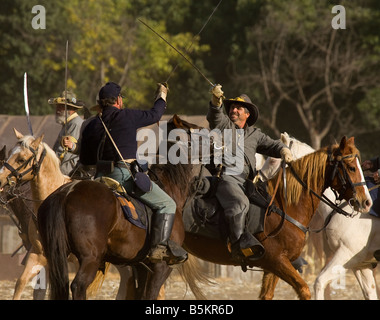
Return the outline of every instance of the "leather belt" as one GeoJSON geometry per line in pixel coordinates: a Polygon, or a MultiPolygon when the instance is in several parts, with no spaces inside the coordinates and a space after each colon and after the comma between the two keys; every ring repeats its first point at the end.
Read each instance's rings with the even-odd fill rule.
{"type": "Polygon", "coordinates": [[[125,167],[125,165],[131,166],[130,165],[137,159],[124,159],[124,161],[120,160],[121,161],[114,162],[114,165],[117,167],[125,167]]]}

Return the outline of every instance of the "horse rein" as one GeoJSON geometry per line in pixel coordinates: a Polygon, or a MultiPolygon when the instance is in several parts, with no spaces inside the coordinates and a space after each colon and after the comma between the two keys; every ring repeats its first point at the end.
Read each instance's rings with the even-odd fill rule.
{"type": "Polygon", "coordinates": [[[17,184],[21,181],[23,176],[24,176],[30,172],[35,176],[37,175],[40,169],[42,163],[46,155],[46,150],[44,147],[39,160],[37,160],[37,156],[38,148],[36,150],[29,146],[29,150],[32,152],[32,156],[30,157],[23,163],[18,167],[16,169],[10,165],[10,164],[5,161],[3,165],[5,167],[10,171],[10,173],[7,177],[8,184],[12,186],[13,185],[15,184],[11,179],[13,177],[17,178],[16,179],[16,183],[17,184]],[[21,173],[19,171],[27,166],[33,159],[34,161],[30,168],[21,173]]]}

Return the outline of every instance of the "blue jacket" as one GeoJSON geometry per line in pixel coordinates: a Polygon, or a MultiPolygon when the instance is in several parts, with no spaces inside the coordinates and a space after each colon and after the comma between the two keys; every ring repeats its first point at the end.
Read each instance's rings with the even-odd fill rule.
{"type": "MultiPolygon", "coordinates": [[[[166,108],[166,102],[162,99],[158,99],[154,104],[153,108],[148,110],[118,109],[114,107],[103,107],[102,118],[124,159],[136,159],[137,145],[136,135],[139,128],[153,124],[160,120],[166,108]]],[[[82,134],[80,154],[80,162],[84,165],[95,165],[97,161],[97,154],[99,145],[104,136],[105,130],[98,116],[88,123],[82,134]]],[[[119,161],[121,159],[107,135],[105,142],[103,153],[99,155],[99,159],[104,160],[119,161]]]]}

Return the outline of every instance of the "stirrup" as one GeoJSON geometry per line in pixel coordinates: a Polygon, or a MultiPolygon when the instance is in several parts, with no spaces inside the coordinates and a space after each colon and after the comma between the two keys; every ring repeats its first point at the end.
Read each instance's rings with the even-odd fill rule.
{"type": "Polygon", "coordinates": [[[166,258],[170,258],[169,257],[167,253],[167,249],[166,246],[160,244],[153,248],[152,247],[148,255],[149,260],[153,263],[157,263],[162,261],[166,258]]]}
{"type": "Polygon", "coordinates": [[[163,261],[167,262],[168,265],[172,265],[181,263],[185,262],[188,258],[188,254],[187,253],[183,248],[178,246],[179,245],[174,246],[170,239],[169,242],[168,246],[165,246],[160,244],[150,250],[148,257],[149,260],[153,263],[157,263],[163,261]]]}
{"type": "Polygon", "coordinates": [[[241,251],[244,255],[246,260],[252,262],[262,258],[265,252],[265,249],[258,239],[255,238],[252,234],[248,232],[244,232],[240,238],[239,245],[240,243],[240,249],[241,251]]]}
{"type": "Polygon", "coordinates": [[[188,255],[187,251],[183,249],[180,245],[173,241],[169,239],[168,244],[169,259],[167,260],[167,264],[170,265],[179,264],[184,262],[188,259],[188,255]]]}

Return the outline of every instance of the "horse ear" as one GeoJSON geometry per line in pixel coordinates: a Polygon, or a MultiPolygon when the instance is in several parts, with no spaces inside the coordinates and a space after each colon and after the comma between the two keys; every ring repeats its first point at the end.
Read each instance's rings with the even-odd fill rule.
{"type": "Polygon", "coordinates": [[[182,121],[177,114],[174,114],[173,117],[173,121],[174,125],[178,128],[181,128],[182,126],[182,121]]]}
{"type": "Polygon", "coordinates": [[[348,144],[354,145],[355,144],[354,137],[350,137],[347,141],[347,145],[348,144]]]}
{"type": "Polygon", "coordinates": [[[354,139],[356,138],[352,137],[351,137],[347,139],[347,138],[348,137],[344,136],[341,141],[340,144],[340,148],[344,148],[345,146],[349,144],[350,145],[354,145],[355,143],[354,139]]]}
{"type": "Polygon", "coordinates": [[[17,139],[19,140],[23,138],[25,136],[16,129],[14,127],[13,129],[17,139]]]}
{"type": "Polygon", "coordinates": [[[44,134],[42,134],[42,135],[34,140],[31,144],[31,146],[35,149],[37,149],[39,145],[42,141],[44,137],[44,134]]]}
{"type": "Polygon", "coordinates": [[[345,150],[344,149],[347,143],[347,139],[346,136],[343,136],[340,143],[339,147],[341,150],[345,150]]]}
{"type": "Polygon", "coordinates": [[[288,136],[286,132],[282,133],[281,134],[281,138],[280,138],[283,143],[288,146],[289,146],[288,143],[288,136]]]}

